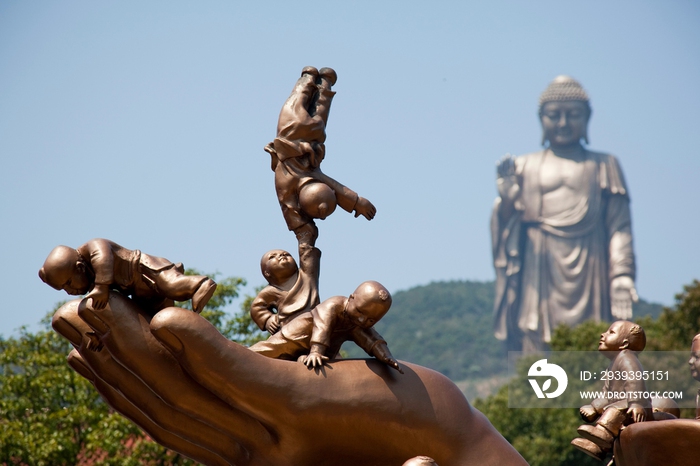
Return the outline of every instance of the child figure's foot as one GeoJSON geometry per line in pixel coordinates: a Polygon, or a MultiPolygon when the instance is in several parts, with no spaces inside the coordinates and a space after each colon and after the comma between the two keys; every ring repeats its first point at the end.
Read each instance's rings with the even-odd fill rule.
{"type": "Polygon", "coordinates": [[[327,84],[324,87],[330,88],[332,86],[337,82],[337,74],[332,68],[324,67],[319,70],[319,74],[322,81],[321,85],[322,84],[327,84]]]}
{"type": "Polygon", "coordinates": [[[204,307],[209,301],[213,295],[215,291],[217,286],[215,282],[211,279],[207,277],[200,285],[197,290],[194,294],[192,298],[192,304],[194,312],[200,314],[204,307]]]}
{"type": "Polygon", "coordinates": [[[576,438],[570,443],[579,450],[596,459],[603,461],[607,454],[608,453],[594,443],[589,440],[581,438],[576,438]]]}
{"type": "Polygon", "coordinates": [[[308,75],[312,76],[315,80],[319,75],[319,71],[314,67],[311,66],[307,66],[302,69],[301,76],[308,75]]]}
{"type": "Polygon", "coordinates": [[[582,425],[577,430],[578,434],[582,437],[594,443],[603,449],[608,450],[612,449],[614,438],[612,434],[605,428],[599,425],[582,425]]]}

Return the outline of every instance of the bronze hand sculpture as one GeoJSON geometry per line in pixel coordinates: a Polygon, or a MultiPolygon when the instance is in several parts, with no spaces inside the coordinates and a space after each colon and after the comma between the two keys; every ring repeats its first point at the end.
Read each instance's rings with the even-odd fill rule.
{"type": "Polygon", "coordinates": [[[68,359],[72,367],[89,379],[108,402],[162,444],[206,464],[292,466],[399,465],[416,456],[429,455],[440,465],[527,465],[523,459],[477,410],[473,409],[456,386],[444,376],[429,369],[403,362],[404,376],[373,360],[338,360],[324,366],[317,373],[296,362],[266,358],[224,338],[212,325],[195,313],[168,307],[152,318],[126,297],[111,291],[108,305],[100,311],[93,310],[86,299],[69,302],[54,315],[53,328],[72,342],[76,349],[68,359]],[[87,332],[96,331],[105,349],[99,353],[86,350],[87,332]]]}

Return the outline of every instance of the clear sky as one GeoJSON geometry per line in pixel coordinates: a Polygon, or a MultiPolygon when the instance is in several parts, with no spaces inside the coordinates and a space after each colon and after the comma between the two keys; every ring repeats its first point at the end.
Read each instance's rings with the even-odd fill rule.
{"type": "Polygon", "coordinates": [[[329,122],[324,172],[370,199],[379,210],[373,222],[355,218],[341,210],[319,225],[322,258],[321,297],[350,293],[362,280],[376,279],[393,291],[440,280],[493,280],[488,222],[495,194],[495,161],[506,153],[520,154],[539,149],[541,133],[536,113],[538,96],[555,76],[567,73],[580,81],[591,96],[590,147],[619,157],[631,191],[639,294],[649,300],[670,304],[683,285],[700,276],[699,215],[700,3],[693,1],[395,1],[337,2],[23,1],[0,1],[0,296],[0,334],[11,335],[22,324],[35,325],[65,294],[43,285],[36,273],[50,250],[59,243],[76,247],[93,237],[101,237],[205,271],[245,277],[251,289],[263,282],[258,261],[266,249],[283,248],[295,253],[296,239],[286,228],[276,200],[268,155],[262,147],[274,138],[279,111],[304,65],[335,67],[339,77],[329,122]]]}

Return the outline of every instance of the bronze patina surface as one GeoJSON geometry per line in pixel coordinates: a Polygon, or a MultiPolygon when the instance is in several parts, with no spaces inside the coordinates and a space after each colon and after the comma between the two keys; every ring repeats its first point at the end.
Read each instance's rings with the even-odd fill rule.
{"type": "Polygon", "coordinates": [[[92,382],[109,404],[136,423],[158,442],[205,464],[297,466],[320,465],[400,466],[409,459],[427,454],[442,466],[491,465],[495,466],[527,464],[481,413],[471,407],[459,389],[443,375],[420,366],[401,361],[404,375],[373,359],[334,360],[313,371],[298,362],[267,358],[223,337],[210,323],[195,313],[177,308],[165,308],[152,318],[122,294],[111,292],[107,307],[94,311],[86,299],[69,302],[54,315],[53,328],[76,346],[69,358],[70,365],[92,382]],[[99,352],[87,350],[87,332],[96,331],[105,348],[99,352]]]}
{"type": "Polygon", "coordinates": [[[197,313],[171,306],[173,300],[191,299],[198,312],[214,292],[206,277],[186,278],[199,286],[179,295],[168,290],[175,278],[182,279],[182,266],[165,261],[156,268],[142,262],[146,256],[104,240],[96,240],[76,250],[61,247],[56,261],[50,256],[39,275],[53,287],[86,297],[66,303],[54,315],[52,327],[76,347],[68,357],[70,366],[93,383],[104,399],[116,410],[133,421],[159,443],[207,465],[300,466],[527,465],[521,456],[467,400],[454,383],[435,371],[395,359],[384,340],[372,326],[390,310],[392,299],[387,289],[375,280],[364,281],[349,295],[319,300],[320,250],[314,246],[319,232],[314,220],[327,218],[337,206],[371,220],[377,211],[369,201],[322,173],[319,166],[325,155],[325,127],[337,76],[333,69],[306,67],[281,111],[275,140],[267,146],[275,176],[275,187],[285,221],[299,241],[299,266],[290,253],[275,248],[261,258],[261,270],[269,285],[259,292],[250,309],[254,323],[271,334],[270,339],[247,348],[229,340],[197,313]],[[337,358],[341,344],[350,339],[374,358],[347,360],[337,358]],[[126,279],[148,282],[158,293],[146,296],[146,291],[127,287],[126,279]],[[161,299],[157,305],[146,305],[140,300],[149,297],[161,299]],[[172,281],[164,281],[156,274],[174,273],[172,281]],[[201,297],[198,290],[206,285],[207,295],[201,297]]]}

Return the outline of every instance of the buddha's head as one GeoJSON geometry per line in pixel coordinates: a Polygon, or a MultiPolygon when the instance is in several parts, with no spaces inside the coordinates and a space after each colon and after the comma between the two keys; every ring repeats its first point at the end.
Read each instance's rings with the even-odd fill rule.
{"type": "Polygon", "coordinates": [[[542,145],[546,145],[547,141],[552,148],[563,148],[577,146],[582,140],[588,143],[587,127],[591,112],[588,95],[578,82],[569,76],[562,75],[555,78],[540,96],[539,103],[539,114],[543,130],[542,145]]]}

